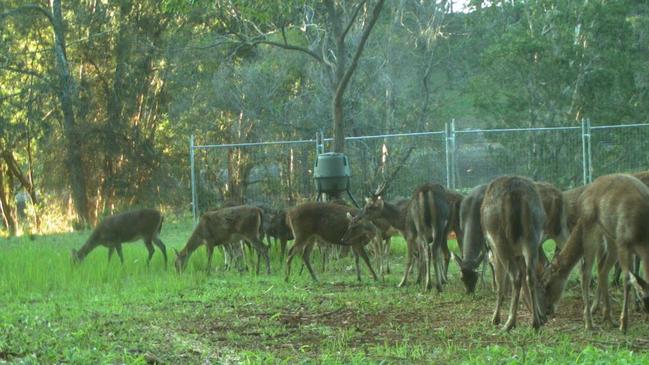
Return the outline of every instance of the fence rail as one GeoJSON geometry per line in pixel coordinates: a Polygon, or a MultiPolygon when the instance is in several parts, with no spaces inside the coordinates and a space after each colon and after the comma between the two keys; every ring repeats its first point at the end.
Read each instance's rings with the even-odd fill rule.
{"type": "MultiPolygon", "coordinates": [[[[649,124],[630,124],[603,126],[591,126],[590,120],[583,120],[580,126],[532,128],[456,129],[454,120],[448,123],[443,131],[389,134],[346,138],[346,150],[352,170],[352,193],[357,197],[364,196],[373,189],[407,150],[414,146],[412,156],[388,189],[390,197],[409,196],[414,187],[426,181],[434,181],[445,184],[448,188],[464,191],[504,174],[515,174],[551,182],[564,189],[591,182],[595,176],[616,172],[629,172],[649,169],[649,156],[644,149],[644,143],[649,137],[649,124]]],[[[191,136],[189,153],[191,170],[192,208],[195,220],[200,212],[220,205],[227,195],[240,195],[248,202],[282,206],[291,201],[315,197],[312,167],[318,151],[331,145],[332,138],[319,138],[300,140],[229,144],[196,144],[196,138],[191,136]]]]}

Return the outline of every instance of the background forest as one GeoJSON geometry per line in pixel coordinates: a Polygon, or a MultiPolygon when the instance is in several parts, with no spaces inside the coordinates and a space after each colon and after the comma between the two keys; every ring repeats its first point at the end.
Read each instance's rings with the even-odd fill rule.
{"type": "Polygon", "coordinates": [[[637,0],[547,0],[469,1],[466,8],[452,1],[384,0],[345,1],[220,0],[112,1],[92,0],[4,1],[0,4],[0,201],[3,236],[20,232],[21,201],[33,201],[24,212],[34,231],[47,232],[92,224],[101,215],[132,206],[159,206],[180,215],[191,212],[188,155],[189,135],[196,134],[197,142],[217,144],[313,138],[317,130],[336,137],[333,149],[344,150],[343,136],[443,130],[445,123],[454,118],[459,128],[578,125],[586,117],[595,125],[649,122],[649,2],[637,0]]]}

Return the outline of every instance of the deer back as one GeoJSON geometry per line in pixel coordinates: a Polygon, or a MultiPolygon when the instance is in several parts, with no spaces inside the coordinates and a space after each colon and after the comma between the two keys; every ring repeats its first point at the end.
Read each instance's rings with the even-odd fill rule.
{"type": "Polygon", "coordinates": [[[649,240],[649,229],[645,228],[649,220],[649,188],[641,181],[631,175],[621,174],[613,174],[599,177],[584,191],[579,203],[579,209],[585,224],[597,222],[602,228],[607,236],[612,239],[629,244],[641,243],[646,244],[649,240]]]}
{"type": "Polygon", "coordinates": [[[141,209],[114,215],[107,217],[97,225],[93,233],[94,240],[108,245],[118,243],[134,241],[141,238],[150,239],[156,236],[160,231],[163,219],[161,213],[154,209],[141,209]]]}
{"type": "Polygon", "coordinates": [[[214,211],[208,212],[203,215],[202,219],[211,239],[216,244],[220,244],[229,243],[237,240],[241,237],[253,240],[258,240],[261,238],[263,213],[262,209],[254,206],[243,205],[241,206],[227,207],[214,211]]]}
{"type": "MultiPolygon", "coordinates": [[[[530,179],[517,176],[504,176],[496,179],[489,184],[486,190],[481,210],[481,223],[486,233],[496,238],[495,242],[508,245],[512,248],[521,248],[515,243],[524,242],[533,245],[530,249],[537,251],[545,224],[545,213],[540,195],[535,185],[530,179]]],[[[512,250],[502,248],[507,252],[512,250]]]]}
{"type": "Polygon", "coordinates": [[[446,191],[442,185],[433,183],[428,183],[417,188],[414,192],[407,209],[406,224],[406,229],[412,234],[421,237],[428,242],[431,242],[436,235],[441,234],[445,231],[448,223],[451,210],[447,200],[446,191]]]}

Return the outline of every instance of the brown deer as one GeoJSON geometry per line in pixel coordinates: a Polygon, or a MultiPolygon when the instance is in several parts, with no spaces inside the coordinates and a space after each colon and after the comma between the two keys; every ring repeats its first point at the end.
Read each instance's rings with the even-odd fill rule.
{"type": "MultiPolygon", "coordinates": [[[[208,261],[207,266],[207,272],[210,273],[214,246],[230,243],[236,243],[242,240],[248,242],[265,260],[267,274],[270,274],[270,261],[267,248],[261,241],[263,212],[259,207],[243,205],[241,206],[227,207],[215,211],[207,212],[202,215],[198,224],[194,229],[184,248],[180,251],[175,250],[176,254],[175,267],[179,273],[185,270],[190,255],[202,245],[206,245],[208,261]]],[[[259,273],[259,265],[257,265],[257,273],[259,273]]]]}
{"type": "Polygon", "coordinates": [[[74,262],[80,262],[97,246],[102,245],[108,248],[108,260],[110,261],[114,252],[116,251],[123,265],[124,260],[122,250],[122,243],[135,241],[142,238],[148,251],[147,265],[149,264],[154,253],[154,244],[158,247],[164,256],[165,268],[167,264],[167,256],[165,244],[160,240],[159,235],[163,221],[163,217],[159,211],[154,209],[141,209],[133,211],[127,212],[106,217],[97,225],[85,243],[78,251],[74,249],[70,252],[74,262]]]}
{"type": "Polygon", "coordinates": [[[287,215],[287,211],[283,209],[282,210],[276,211],[270,218],[268,226],[266,229],[266,234],[275,240],[275,242],[279,241],[281,258],[283,260],[286,254],[287,242],[294,238],[291,230],[286,221],[287,215]]]}
{"type": "Polygon", "coordinates": [[[444,266],[440,261],[447,235],[447,230],[451,209],[446,198],[446,190],[441,184],[427,183],[417,188],[414,192],[407,210],[407,214],[405,218],[405,235],[408,251],[408,255],[403,277],[399,286],[405,285],[414,260],[418,255],[420,269],[418,283],[424,275],[424,286],[426,290],[432,289],[431,272],[431,263],[435,273],[436,289],[441,293],[442,287],[444,266]]]}
{"type": "Polygon", "coordinates": [[[638,276],[630,271],[633,253],[638,255],[642,260],[645,277],[649,274],[649,229],[647,225],[649,218],[649,188],[641,181],[631,175],[621,174],[601,176],[584,189],[578,200],[577,208],[578,220],[565,246],[554,259],[550,267],[545,271],[543,277],[544,309],[547,314],[554,313],[554,308],[562,293],[571,270],[582,257],[584,262],[582,272],[582,295],[584,302],[584,318],[586,330],[593,327],[589,296],[591,268],[597,254],[601,252],[605,244],[606,254],[598,265],[598,288],[603,302],[604,322],[612,324],[608,294],[608,272],[618,259],[622,270],[624,295],[620,323],[620,330],[626,332],[628,325],[628,317],[629,290],[632,283],[641,292],[645,308],[649,310],[649,292],[646,283],[638,276]]]}
{"type": "Polygon", "coordinates": [[[483,202],[487,184],[483,184],[478,186],[471,190],[461,203],[459,216],[461,229],[463,233],[463,244],[461,248],[462,257],[455,255],[452,256],[460,268],[460,277],[468,293],[474,293],[479,277],[477,270],[480,264],[484,262],[487,246],[481,224],[481,207],[483,202]]]}
{"type": "Polygon", "coordinates": [[[405,226],[405,217],[410,198],[401,198],[390,201],[384,201],[380,195],[374,195],[366,199],[366,204],[353,223],[350,224],[350,229],[356,224],[362,223],[360,219],[365,217],[369,218],[372,222],[382,232],[382,240],[377,240],[377,258],[379,262],[379,272],[381,276],[390,272],[389,259],[391,237],[398,235],[405,236],[404,232],[405,226]]]}
{"type": "Polygon", "coordinates": [[[533,319],[531,327],[538,329],[542,324],[543,318],[539,305],[537,294],[536,273],[535,269],[545,224],[545,213],[539,192],[532,180],[523,177],[511,176],[505,176],[493,180],[487,187],[481,209],[481,223],[495,260],[494,270],[496,281],[497,301],[492,321],[495,325],[500,323],[500,309],[505,293],[505,284],[508,276],[513,288],[509,317],[502,330],[508,331],[515,326],[520,293],[525,281],[525,294],[531,303],[533,319]]]}
{"type": "MultiPolygon", "coordinates": [[[[462,249],[462,258],[455,255],[453,256],[460,269],[461,278],[468,293],[473,293],[479,277],[477,270],[481,263],[484,262],[486,246],[485,240],[480,221],[480,210],[487,184],[483,184],[473,189],[461,203],[460,212],[460,221],[461,229],[464,233],[464,241],[462,249]]],[[[546,216],[546,223],[544,229],[545,236],[554,239],[558,247],[562,247],[569,234],[567,226],[567,208],[561,191],[549,183],[541,182],[534,182],[540,195],[546,216]]],[[[540,264],[545,264],[545,255],[540,247],[540,264]]]]}
{"type": "Polygon", "coordinates": [[[345,237],[350,221],[348,214],[357,214],[357,209],[333,203],[309,202],[296,206],[287,213],[287,221],[295,238],[293,246],[289,250],[286,263],[285,282],[289,280],[292,260],[295,255],[301,254],[303,262],[307,268],[313,280],[318,281],[310,263],[310,255],[316,240],[320,243],[334,245],[351,246],[355,256],[357,278],[360,282],[360,270],[358,260],[358,255],[364,260],[375,280],[378,278],[371,265],[364,247],[373,237],[381,235],[377,228],[371,223],[365,225],[360,229],[345,237]]]}

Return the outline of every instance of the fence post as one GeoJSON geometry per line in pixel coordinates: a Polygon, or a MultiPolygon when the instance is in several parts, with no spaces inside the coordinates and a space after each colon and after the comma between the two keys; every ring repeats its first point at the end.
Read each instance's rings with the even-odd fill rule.
{"type": "Polygon", "coordinates": [[[589,118],[586,119],[587,126],[586,124],[587,132],[587,145],[588,149],[587,153],[588,157],[588,183],[591,183],[593,179],[593,174],[592,153],[592,143],[591,139],[592,135],[591,122],[589,118]]]}
{"type": "Polygon", "coordinates": [[[451,188],[455,190],[457,187],[457,173],[456,154],[457,150],[456,145],[456,138],[455,119],[451,119],[451,131],[450,129],[451,144],[451,188]]]}
{"type": "Polygon", "coordinates": [[[191,181],[192,203],[192,207],[193,221],[195,225],[197,223],[198,203],[198,199],[196,190],[195,169],[194,146],[194,136],[193,133],[190,137],[190,159],[191,181]]]}
{"type": "Polygon", "coordinates": [[[451,189],[451,171],[450,162],[451,158],[450,153],[451,155],[450,148],[450,126],[448,122],[446,122],[445,125],[445,148],[446,170],[446,184],[447,188],[451,189]]]}
{"type": "Polygon", "coordinates": [[[591,137],[591,128],[589,119],[582,119],[581,123],[582,145],[582,166],[583,180],[584,186],[592,181],[592,160],[591,137]]]}

